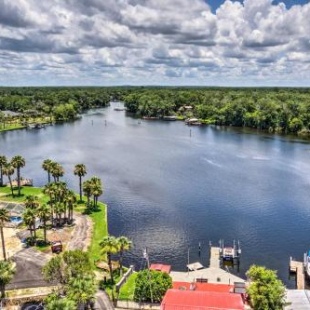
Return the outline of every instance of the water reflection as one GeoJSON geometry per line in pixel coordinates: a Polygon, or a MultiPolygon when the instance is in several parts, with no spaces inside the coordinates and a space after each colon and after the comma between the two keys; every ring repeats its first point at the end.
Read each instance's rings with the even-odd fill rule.
{"type": "Polygon", "coordinates": [[[141,264],[143,247],[148,246],[152,262],[163,262],[172,264],[174,269],[185,270],[187,262],[187,252],[190,247],[191,262],[198,260],[206,266],[208,259],[208,245],[210,240],[216,244],[220,238],[230,243],[235,239],[240,239],[243,251],[239,268],[242,276],[252,263],[261,264],[276,270],[287,285],[293,286],[294,280],[288,280],[288,262],[290,255],[299,259],[310,246],[308,231],[310,217],[309,198],[310,171],[308,142],[244,130],[212,126],[187,128],[182,122],[164,122],[139,120],[125,116],[125,112],[114,111],[113,104],[108,108],[91,111],[77,122],[49,127],[39,130],[9,132],[0,134],[0,153],[9,157],[20,154],[26,158],[26,167],[21,171],[25,177],[33,178],[37,187],[46,183],[46,175],[41,166],[43,159],[50,158],[63,164],[66,172],[65,179],[74,189],[78,191],[78,180],[73,174],[74,164],[79,163],[87,164],[88,176],[96,175],[102,178],[106,190],[102,199],[108,203],[109,231],[115,235],[126,235],[133,240],[135,247],[126,257],[126,262],[141,264]],[[200,258],[198,254],[199,241],[202,246],[200,258]]]}

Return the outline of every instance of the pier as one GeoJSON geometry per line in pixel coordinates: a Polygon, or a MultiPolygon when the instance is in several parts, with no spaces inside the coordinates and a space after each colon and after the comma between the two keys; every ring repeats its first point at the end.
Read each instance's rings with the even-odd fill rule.
{"type": "Polygon", "coordinates": [[[296,285],[298,290],[304,290],[305,288],[305,276],[304,263],[302,262],[293,260],[291,256],[290,258],[289,269],[290,272],[295,273],[296,273],[296,285]]]}
{"type": "Polygon", "coordinates": [[[218,268],[220,268],[221,263],[220,254],[220,249],[221,248],[217,247],[210,246],[210,256],[209,267],[218,268]]]}

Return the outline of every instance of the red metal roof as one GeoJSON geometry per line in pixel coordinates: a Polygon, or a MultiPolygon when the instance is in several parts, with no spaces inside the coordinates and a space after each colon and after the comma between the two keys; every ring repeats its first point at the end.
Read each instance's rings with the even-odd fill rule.
{"type": "Polygon", "coordinates": [[[161,310],[226,310],[244,310],[244,304],[242,298],[240,294],[228,293],[213,292],[205,291],[194,291],[188,290],[184,291],[175,289],[169,289],[166,293],[163,300],[161,304],[161,310]]]}
{"type": "Polygon", "coordinates": [[[157,264],[151,264],[150,269],[151,270],[155,270],[165,272],[169,274],[171,270],[171,265],[157,264]]]}
{"type": "MultiPolygon", "coordinates": [[[[224,284],[208,283],[204,283],[194,282],[195,291],[202,291],[217,292],[221,292],[228,293],[233,292],[234,286],[232,285],[224,284]]],[[[189,290],[192,288],[191,283],[185,282],[173,282],[173,289],[184,290],[189,290]]]]}

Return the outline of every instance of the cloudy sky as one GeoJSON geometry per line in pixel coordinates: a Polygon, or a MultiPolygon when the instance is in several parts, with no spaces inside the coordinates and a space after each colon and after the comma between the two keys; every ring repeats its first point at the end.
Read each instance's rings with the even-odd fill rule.
{"type": "Polygon", "coordinates": [[[273,86],[310,86],[310,2],[305,0],[247,0],[241,1],[217,0],[15,0],[0,0],[0,86],[52,85],[164,85],[273,86]]]}

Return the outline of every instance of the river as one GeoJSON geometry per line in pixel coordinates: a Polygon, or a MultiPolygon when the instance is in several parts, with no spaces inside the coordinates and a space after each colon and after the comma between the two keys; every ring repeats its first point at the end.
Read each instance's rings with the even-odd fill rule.
{"type": "Polygon", "coordinates": [[[73,189],[78,190],[78,179],[73,174],[74,164],[83,163],[87,166],[88,177],[95,175],[103,180],[104,194],[100,199],[108,204],[109,232],[114,235],[127,235],[135,245],[132,251],[125,256],[127,264],[134,263],[138,269],[145,263],[142,257],[143,248],[147,246],[151,262],[170,263],[175,270],[185,270],[189,255],[190,262],[200,261],[204,265],[208,264],[208,241],[218,244],[218,239],[223,239],[228,246],[235,240],[241,240],[242,254],[239,275],[243,277],[250,265],[255,263],[278,271],[280,277],[288,287],[294,287],[294,280],[288,277],[289,256],[300,259],[310,247],[310,144],[300,139],[267,134],[246,130],[211,126],[201,127],[188,127],[182,122],[146,121],[126,116],[124,111],[114,111],[122,103],[112,103],[110,107],[90,111],[77,121],[48,127],[38,130],[24,130],[0,133],[0,153],[7,156],[22,155],[26,160],[26,166],[21,170],[22,176],[34,179],[34,186],[43,186],[48,179],[41,166],[43,160],[49,158],[62,164],[66,172],[64,179],[73,189]],[[201,243],[201,256],[198,255],[198,243],[201,243]]]}

